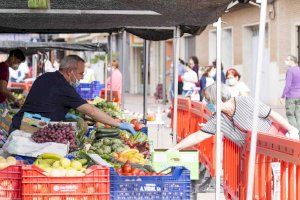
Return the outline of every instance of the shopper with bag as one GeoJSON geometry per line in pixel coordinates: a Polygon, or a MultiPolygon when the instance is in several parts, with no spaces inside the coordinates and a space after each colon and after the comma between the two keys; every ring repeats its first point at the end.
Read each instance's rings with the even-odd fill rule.
{"type": "MultiPolygon", "coordinates": [[[[222,85],[221,92],[221,99],[222,97],[221,108],[222,113],[221,116],[221,130],[225,137],[231,140],[235,143],[240,146],[244,145],[246,134],[249,130],[251,131],[253,127],[253,121],[252,123],[254,108],[254,99],[249,96],[241,96],[234,98],[232,98],[228,89],[227,85],[222,85]]],[[[274,111],[269,107],[263,103],[259,102],[258,125],[258,131],[260,132],[269,133],[273,122],[277,123],[281,127],[287,130],[286,136],[292,139],[299,139],[299,130],[293,126],[289,124],[287,120],[274,111]]],[[[212,135],[216,134],[216,124],[217,120],[216,115],[213,115],[201,129],[201,130],[190,135],[183,140],[172,148],[169,150],[177,150],[184,149],[191,146],[195,145],[208,138],[212,135]]],[[[217,99],[216,94],[217,86],[214,84],[204,89],[204,98],[209,102],[216,104],[217,99]]]]}

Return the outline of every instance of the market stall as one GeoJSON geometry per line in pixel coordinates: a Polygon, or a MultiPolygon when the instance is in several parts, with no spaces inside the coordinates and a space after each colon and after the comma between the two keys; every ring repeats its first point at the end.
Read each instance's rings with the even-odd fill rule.
{"type": "MultiPolygon", "coordinates": [[[[190,199],[191,194],[190,187],[191,176],[189,171],[182,167],[170,168],[168,164],[157,168],[149,160],[149,151],[151,147],[145,133],[140,132],[134,136],[119,130],[109,128],[102,124],[94,124],[92,130],[87,131],[83,121],[77,122],[76,126],[61,123],[52,124],[39,118],[43,125],[34,121],[36,117],[28,117],[29,122],[24,121],[24,129],[15,137],[8,140],[14,142],[21,137],[26,139],[30,144],[43,145],[53,142],[55,151],[50,152],[50,148],[46,147],[46,152],[40,152],[28,157],[35,157],[33,166],[21,166],[22,176],[22,199],[81,199],[123,199],[143,198],[158,199],[190,199]],[[33,124],[39,127],[29,135],[21,132],[30,132],[27,128],[33,124]],[[93,167],[92,164],[99,164],[103,167],[93,167]],[[58,147],[62,153],[56,156],[58,147]],[[113,165],[116,169],[107,169],[113,165]],[[99,135],[105,137],[99,139],[99,135]],[[89,180],[90,185],[85,183],[89,180]],[[164,167],[167,171],[160,169],[164,167]],[[57,133],[57,137],[52,136],[57,133]]],[[[184,33],[197,34],[204,30],[205,26],[215,21],[225,10],[230,0],[206,1],[173,1],[168,4],[163,1],[113,1],[82,1],[74,3],[50,0],[46,10],[29,10],[26,1],[0,1],[2,6],[0,20],[1,32],[18,33],[36,32],[41,33],[67,33],[116,32],[124,30],[148,40],[161,40],[174,37],[175,45],[174,52],[174,65],[176,66],[179,50],[178,38],[184,33]]],[[[176,161],[181,160],[181,155],[170,156],[170,151],[157,157],[156,161],[163,157],[172,167],[176,161]]],[[[123,115],[122,111],[118,109],[115,118],[133,123],[137,130],[142,130],[141,124],[123,115]]],[[[110,105],[104,100],[91,102],[98,106],[102,106],[110,112],[116,109],[115,104],[110,105]]],[[[15,143],[8,143],[4,150],[8,152],[15,149],[15,143]]],[[[20,187],[9,191],[3,195],[13,195],[17,190],[20,198],[20,187]]],[[[176,116],[177,103],[175,95],[174,116],[176,116]]],[[[174,142],[176,142],[176,122],[174,124],[174,142]]],[[[177,83],[176,79],[177,69],[174,67],[175,83],[177,83]]],[[[25,163],[31,160],[22,158],[25,163]]],[[[14,184],[20,186],[20,182],[14,184]]],[[[10,162],[6,159],[6,163],[10,162]]]]}

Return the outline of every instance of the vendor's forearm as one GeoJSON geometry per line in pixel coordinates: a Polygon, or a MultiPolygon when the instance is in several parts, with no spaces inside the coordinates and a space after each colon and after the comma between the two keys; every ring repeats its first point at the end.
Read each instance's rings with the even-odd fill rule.
{"type": "Polygon", "coordinates": [[[294,127],[290,125],[288,121],[286,119],[276,112],[272,110],[269,116],[269,118],[273,121],[277,123],[287,130],[290,131],[294,128],[294,127]]]}
{"type": "Polygon", "coordinates": [[[179,150],[187,148],[197,144],[208,138],[212,136],[211,134],[208,134],[201,131],[197,131],[199,132],[196,132],[190,135],[186,138],[181,141],[181,142],[176,145],[175,145],[174,149],[179,150]]]}
{"type": "Polygon", "coordinates": [[[118,122],[111,117],[94,106],[89,104],[84,104],[78,108],[79,111],[87,115],[93,119],[94,121],[109,125],[114,127],[118,127],[119,126],[119,122],[118,122]]]}

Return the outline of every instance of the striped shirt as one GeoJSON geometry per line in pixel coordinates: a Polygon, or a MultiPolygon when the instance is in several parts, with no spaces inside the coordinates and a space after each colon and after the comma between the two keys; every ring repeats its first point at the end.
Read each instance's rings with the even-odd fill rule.
{"type": "MultiPolygon", "coordinates": [[[[231,140],[240,146],[244,144],[245,139],[246,135],[245,134],[248,130],[252,130],[253,123],[252,123],[254,108],[254,99],[249,96],[239,96],[235,98],[235,110],[233,115],[230,119],[226,114],[222,113],[221,116],[221,130],[225,137],[231,140]]],[[[272,122],[268,118],[271,111],[271,108],[264,104],[259,102],[258,128],[259,132],[263,132],[267,133],[270,130],[272,122]]],[[[216,134],[216,115],[213,115],[202,128],[201,131],[211,134],[216,134]]]]}

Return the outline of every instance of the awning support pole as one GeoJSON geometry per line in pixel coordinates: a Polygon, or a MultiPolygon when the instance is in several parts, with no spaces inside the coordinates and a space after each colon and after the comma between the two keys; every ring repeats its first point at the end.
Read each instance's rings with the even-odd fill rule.
{"type": "Polygon", "coordinates": [[[173,144],[174,146],[177,142],[177,117],[178,99],[178,69],[179,51],[179,46],[180,32],[180,28],[178,27],[177,26],[174,30],[173,49],[173,75],[174,93],[174,99],[173,118],[173,144]]]}
{"type": "Polygon", "coordinates": [[[147,121],[147,96],[148,90],[147,92],[148,82],[148,75],[149,57],[149,41],[145,40],[144,41],[144,52],[143,73],[144,77],[143,78],[144,83],[143,84],[143,115],[144,123],[148,122],[147,121]]]}
{"type": "Polygon", "coordinates": [[[259,35],[258,54],[256,71],[255,92],[254,108],[253,117],[253,127],[251,135],[251,139],[250,154],[248,168],[248,175],[247,196],[247,200],[252,200],[253,191],[254,183],[255,161],[256,157],[257,135],[258,129],[258,124],[259,96],[260,92],[261,74],[261,70],[263,62],[265,39],[266,14],[267,10],[267,0],[261,0],[260,15],[259,35]]]}
{"type": "Polygon", "coordinates": [[[106,52],[105,59],[104,67],[104,71],[105,75],[104,73],[105,88],[105,100],[107,100],[107,92],[108,94],[107,87],[107,82],[108,68],[108,52],[106,52]]]}
{"type": "Polygon", "coordinates": [[[217,108],[216,112],[217,116],[217,126],[216,147],[216,189],[215,198],[216,200],[220,200],[221,186],[221,172],[222,168],[221,157],[222,134],[221,129],[221,82],[221,63],[222,51],[221,53],[222,45],[222,40],[221,42],[222,34],[222,22],[220,17],[217,22],[217,57],[216,61],[217,73],[217,78],[216,82],[217,86],[217,108]]]}
{"type": "Polygon", "coordinates": [[[110,66],[110,73],[109,71],[110,77],[110,101],[113,101],[112,96],[113,98],[112,91],[112,83],[113,85],[112,81],[113,83],[112,76],[112,69],[113,71],[112,66],[112,60],[113,60],[112,56],[113,52],[112,45],[112,34],[110,34],[109,37],[109,42],[110,58],[110,63],[109,68],[110,66]]]}
{"type": "Polygon", "coordinates": [[[165,106],[166,102],[166,43],[164,40],[162,47],[163,47],[162,50],[163,65],[162,66],[163,70],[163,74],[162,79],[163,77],[163,84],[162,82],[163,88],[163,97],[162,97],[163,99],[163,103],[165,106]]]}
{"type": "Polygon", "coordinates": [[[125,73],[126,63],[127,65],[126,59],[127,61],[126,57],[127,37],[126,31],[123,31],[123,35],[122,48],[122,65],[123,63],[122,70],[122,89],[121,93],[122,91],[121,98],[122,102],[122,106],[123,110],[125,106],[125,97],[124,99],[125,93],[125,80],[126,76],[125,73]]]}

